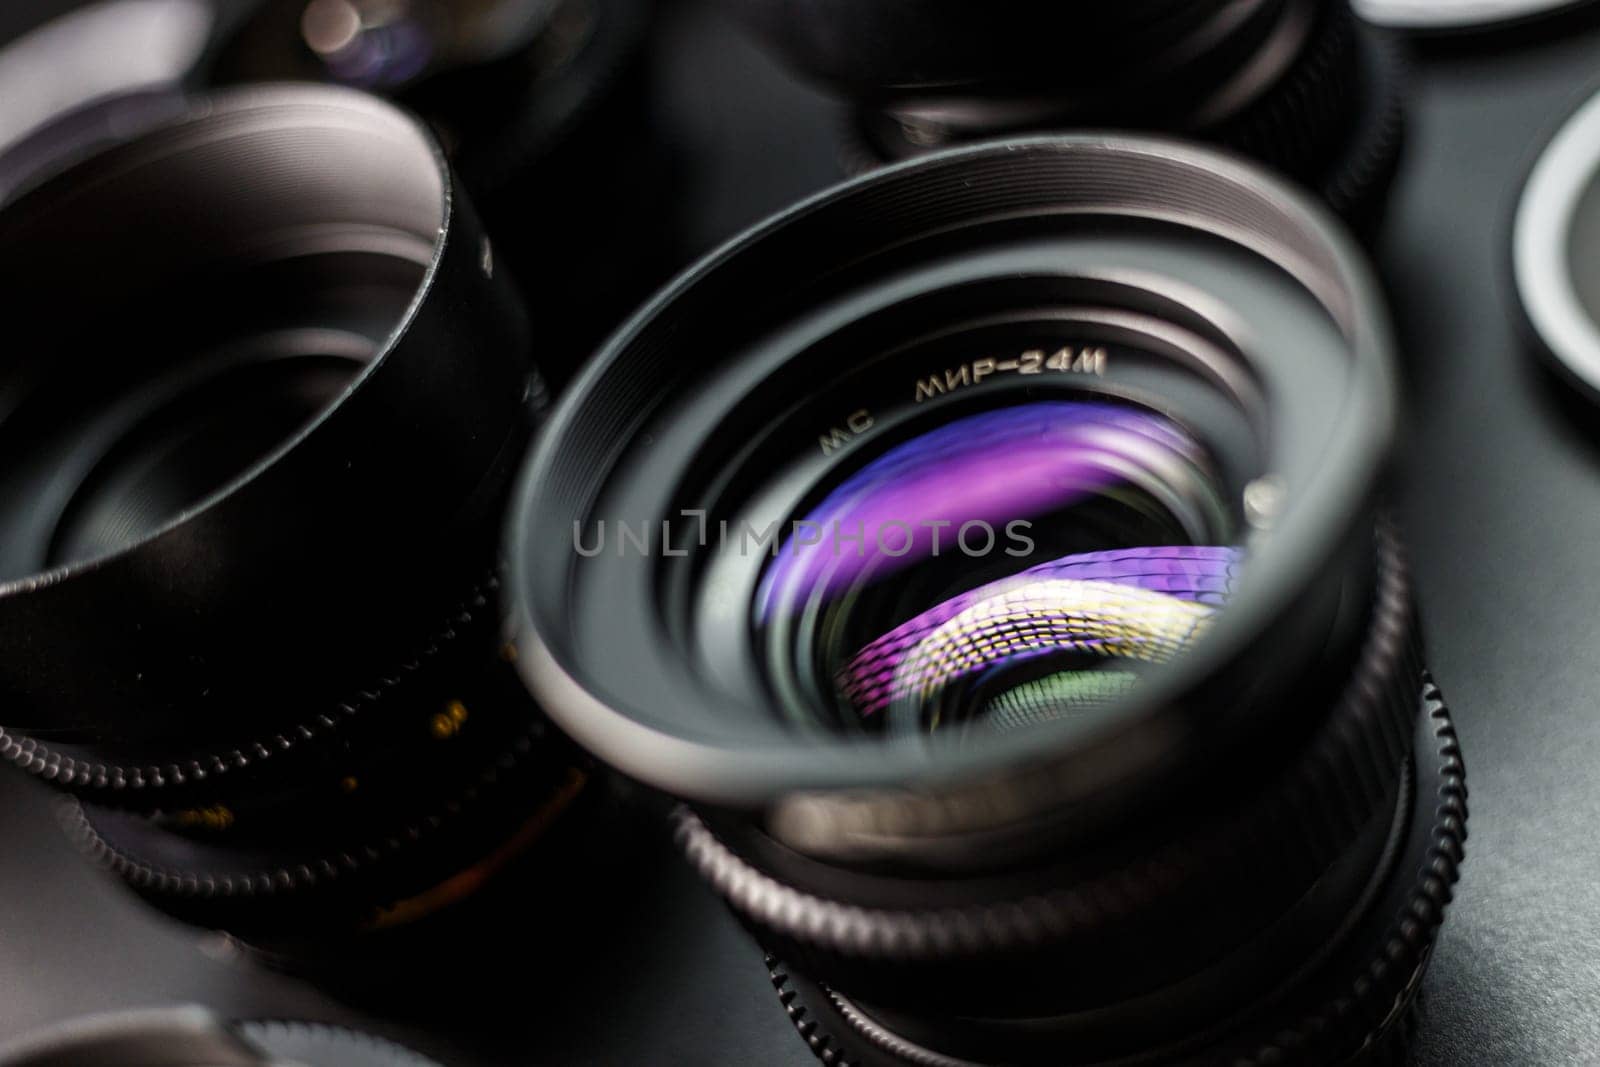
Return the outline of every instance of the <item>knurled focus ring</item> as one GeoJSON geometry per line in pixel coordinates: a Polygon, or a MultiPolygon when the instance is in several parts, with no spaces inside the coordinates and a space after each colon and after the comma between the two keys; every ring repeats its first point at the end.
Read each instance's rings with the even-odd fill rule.
{"type": "Polygon", "coordinates": [[[369,717],[375,707],[386,706],[394,694],[406,691],[408,681],[464,637],[489,633],[490,626],[499,627],[495,607],[501,585],[497,570],[482,576],[436,631],[405,658],[341,700],[282,731],[221,751],[200,754],[167,764],[127,765],[84,759],[64,753],[39,740],[0,729],[0,757],[38,778],[99,803],[122,806],[139,803],[171,805],[179,801],[181,793],[198,791],[225,777],[237,777],[271,760],[276,765],[344,728],[349,721],[369,717]]]}
{"type": "MultiPolygon", "coordinates": [[[[93,860],[147,896],[161,902],[175,914],[194,906],[214,908],[232,900],[247,908],[252,901],[277,901],[339,887],[357,878],[372,878],[389,864],[422,863],[430,843],[450,840],[451,832],[488,804],[518,788],[536,792],[539,802],[518,806],[530,823],[543,817],[553,820],[584,786],[584,775],[574,767],[556,776],[539,759],[541,739],[525,734],[451,798],[418,817],[373,833],[336,853],[309,857],[296,864],[245,870],[180,870],[150,862],[112,844],[97,828],[79,801],[67,800],[62,806],[62,822],[73,842],[93,860]]],[[[406,893],[390,891],[362,902],[374,907],[387,906],[406,893]]]]}
{"type": "MultiPolygon", "coordinates": [[[[1424,846],[1404,888],[1402,903],[1387,919],[1383,935],[1355,956],[1363,962],[1331,983],[1332,994],[1311,1009],[1270,1029],[1271,1038],[1223,1051],[1214,1047],[1198,1062],[1230,1064],[1234,1067],[1277,1067],[1302,1061],[1308,1052],[1325,1049],[1333,1034],[1348,1034],[1353,1061],[1381,1067],[1402,1062],[1421,981],[1463,861],[1468,811],[1465,769],[1453,723],[1436,686],[1425,677],[1418,728],[1430,743],[1417,749],[1418,782],[1413,801],[1413,834],[1424,846]]],[[[772,982],[791,1022],[819,1060],[829,1067],[876,1067],[877,1063],[911,1064],[917,1067],[977,1067],[969,1062],[926,1049],[889,1032],[840,997],[807,981],[812,991],[804,996],[784,964],[769,954],[767,962],[772,982]]],[[[1392,878],[1406,878],[1404,858],[1392,878]]]]}
{"type": "Polygon", "coordinates": [[[1379,221],[1389,188],[1400,163],[1406,135],[1405,89],[1409,76],[1409,62],[1402,44],[1391,34],[1363,25],[1358,30],[1359,59],[1364,71],[1361,88],[1361,112],[1349,136],[1322,181],[1319,194],[1331,209],[1360,229],[1372,227],[1379,221]]]}

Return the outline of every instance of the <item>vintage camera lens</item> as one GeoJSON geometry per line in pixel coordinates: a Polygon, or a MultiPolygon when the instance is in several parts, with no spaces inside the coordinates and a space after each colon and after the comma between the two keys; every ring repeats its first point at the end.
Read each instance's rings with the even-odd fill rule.
{"type": "Polygon", "coordinates": [[[577,793],[583,777],[553,742],[504,658],[497,547],[504,503],[543,396],[530,324],[433,139],[388,103],[345,88],[285,85],[216,95],[138,138],[77,163],[0,212],[0,281],[10,294],[12,341],[0,363],[0,680],[5,707],[0,756],[83,799],[74,823],[94,850],[169,911],[226,928],[350,929],[411,916],[471,888],[459,875],[534,837],[577,793]]]}
{"type": "Polygon", "coordinates": [[[672,255],[671,163],[649,120],[645,48],[654,0],[252,0],[248,15],[223,35],[207,78],[215,85],[288,78],[357,86],[397,100],[426,119],[440,138],[511,271],[527,292],[530,306],[560,311],[546,316],[543,360],[548,377],[557,382],[666,274],[660,265],[672,255]]]}
{"type": "Polygon", "coordinates": [[[1422,667],[1404,560],[1382,503],[1396,405],[1388,334],[1376,288],[1348,238],[1312,203],[1244,162],[1177,142],[1103,136],[1009,141],[941,153],[837,187],[757,227],[686,272],[615,336],[558,406],[524,473],[509,535],[520,671],[564,731],[625,773],[684,800],[678,828],[688,856],[765,947],[790,1016],[824,1062],[877,1065],[1333,1062],[1398,1043],[1461,859],[1466,793],[1449,716],[1422,667]]]}
{"type": "Polygon", "coordinates": [[[228,1023],[199,1007],[137,1011],[75,1020],[0,1046],[0,1064],[4,1067],[434,1067],[432,1061],[378,1038],[322,1024],[283,1022],[228,1023]]]}
{"type": "Polygon", "coordinates": [[[1185,2],[1142,0],[1122,4],[1008,5],[1003,14],[948,0],[911,3],[761,2],[738,9],[793,68],[849,98],[853,112],[846,126],[846,164],[857,171],[945,146],[1030,131],[1133,129],[1185,135],[1227,146],[1253,156],[1320,192],[1337,211],[1364,225],[1375,221],[1399,155],[1403,122],[1401,60],[1392,42],[1352,16],[1348,0],[1264,0],[1185,2]]]}

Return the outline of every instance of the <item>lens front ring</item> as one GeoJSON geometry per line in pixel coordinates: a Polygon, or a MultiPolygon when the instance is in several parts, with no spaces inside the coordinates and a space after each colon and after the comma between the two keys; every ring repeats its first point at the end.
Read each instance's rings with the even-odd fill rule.
{"type": "MultiPolygon", "coordinates": [[[[519,667],[567,731],[630,773],[682,795],[738,806],[804,788],[868,787],[887,778],[928,782],[952,776],[956,762],[930,762],[922,749],[824,744],[803,734],[755,738],[741,713],[725,708],[717,724],[669,700],[677,725],[662,720],[663,703],[624,710],[596,698],[586,671],[575,672],[567,630],[572,558],[562,548],[591,509],[619,452],[660,397],[649,383],[674,381],[666,363],[673,344],[711,344],[711,337],[689,341],[683,331],[707,323],[737,331],[746,317],[730,322],[725,310],[749,302],[780,276],[827,278],[829,264],[893,255],[912,235],[933,233],[958,244],[970,230],[954,228],[965,218],[1039,218],[1052,227],[1103,213],[1237,242],[1298,279],[1345,335],[1352,353],[1347,432],[1333,433],[1323,472],[1328,478],[1282,538],[1304,554],[1258,572],[1258,597],[1229,611],[1235,630],[1214,639],[1219,658],[1241,653],[1292,604],[1333,544],[1345,537],[1355,499],[1370,491],[1392,430],[1392,372],[1386,359],[1387,335],[1370,282],[1353,247],[1302,197],[1225,157],[1196,148],[1119,139],[1063,138],[990,145],[886,169],[801,205],[716,253],[679,280],[616,336],[558,409],[525,473],[510,536],[514,586],[521,599],[519,667]],[[813,234],[848,234],[849,245],[814,243],[813,234]],[[724,746],[741,732],[736,752],[724,746]]],[[[963,780],[982,776],[982,766],[1014,772],[1016,752],[959,761],[963,780]]],[[[1189,678],[1177,680],[1168,695],[1216,667],[1194,660],[1189,678]]],[[[1237,309],[1217,312],[1226,322],[1237,322],[1237,309]]],[[[716,700],[711,694],[695,693],[696,705],[716,700]]],[[[652,647],[654,639],[617,636],[652,647]]],[[[1152,688],[1150,704],[1165,703],[1152,688]]]]}

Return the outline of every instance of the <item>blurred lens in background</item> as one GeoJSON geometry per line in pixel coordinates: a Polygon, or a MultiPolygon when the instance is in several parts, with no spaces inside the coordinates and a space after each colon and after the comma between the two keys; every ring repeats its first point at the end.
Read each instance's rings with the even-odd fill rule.
{"type": "Polygon", "coordinates": [[[1209,0],[980,7],[953,0],[919,0],[909,3],[760,0],[733,6],[792,67],[848,99],[844,152],[847,166],[857,171],[957,143],[1036,132],[1088,129],[1146,130],[1189,136],[1230,147],[1265,162],[1314,190],[1360,227],[1376,222],[1399,156],[1403,123],[1403,63],[1392,42],[1352,15],[1348,0],[1209,0]]]}
{"type": "Polygon", "coordinates": [[[187,921],[223,929],[273,957],[354,961],[356,942],[409,927],[466,899],[552,838],[558,819],[592,792],[579,757],[551,733],[516,681],[503,633],[498,544],[511,477],[546,399],[529,318],[437,145],[422,126],[385,101],[344,87],[282,84],[208,96],[121,144],[78,160],[0,210],[0,282],[15,300],[0,388],[0,757],[80,798],[68,819],[81,844],[161,908],[187,921]]]}

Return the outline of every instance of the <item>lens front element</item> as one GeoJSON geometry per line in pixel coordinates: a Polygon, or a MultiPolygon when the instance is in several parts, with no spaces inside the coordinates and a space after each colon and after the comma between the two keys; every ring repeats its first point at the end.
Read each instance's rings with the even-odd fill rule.
{"type": "Polygon", "coordinates": [[[755,622],[768,630],[770,653],[816,663],[827,681],[822,687],[844,721],[878,733],[932,731],[977,722],[1003,728],[1094,709],[1129,691],[1144,671],[1181,655],[1202,633],[1231,590],[1241,553],[1226,543],[1233,524],[1207,451],[1190,433],[1162,415],[1130,404],[1076,399],[1025,402],[965,415],[893,445],[843,478],[793,529],[759,586],[755,622]]]}

